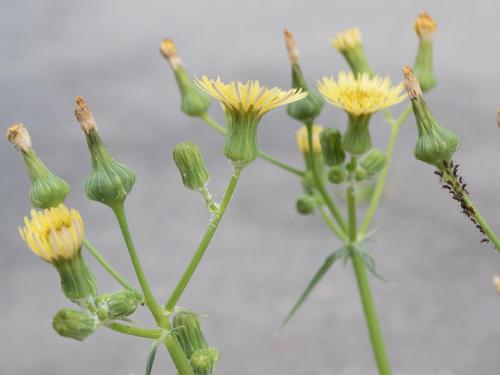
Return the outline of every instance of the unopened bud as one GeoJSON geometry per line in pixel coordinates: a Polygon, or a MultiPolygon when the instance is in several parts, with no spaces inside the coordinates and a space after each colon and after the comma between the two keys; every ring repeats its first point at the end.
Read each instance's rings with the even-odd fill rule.
{"type": "Polygon", "coordinates": [[[214,347],[210,347],[210,348],[198,350],[193,353],[190,360],[191,365],[193,369],[195,375],[212,375],[220,360],[220,354],[218,350],[214,347]]]}
{"type": "Polygon", "coordinates": [[[201,152],[197,144],[190,142],[183,142],[175,146],[173,152],[173,157],[176,165],[181,175],[184,186],[190,189],[197,190],[203,188],[207,182],[209,177],[209,173],[205,166],[201,152]]]}
{"type": "Polygon", "coordinates": [[[369,151],[359,159],[359,164],[364,171],[366,171],[367,176],[370,177],[381,171],[385,167],[387,163],[387,159],[384,153],[380,150],[374,148],[369,151]]]}
{"type": "Polygon", "coordinates": [[[359,29],[355,27],[339,33],[333,38],[332,43],[335,48],[343,55],[354,74],[362,73],[366,72],[372,75],[373,73],[368,63],[362,43],[361,33],[359,29]]]}
{"type": "Polygon", "coordinates": [[[58,311],[58,313],[54,316],[52,325],[55,331],[61,336],[75,339],[81,341],[92,335],[97,327],[98,321],[95,316],[86,311],[79,311],[67,308],[65,308],[58,311]]]}
{"type": "Polygon", "coordinates": [[[173,325],[175,332],[187,358],[191,358],[192,354],[197,351],[203,349],[207,349],[208,345],[203,335],[200,325],[198,315],[192,312],[186,311],[180,311],[174,315],[173,321],[173,325]]]}
{"type": "Polygon", "coordinates": [[[100,320],[104,320],[123,319],[133,314],[141,300],[139,296],[133,291],[125,289],[109,294],[103,294],[97,297],[96,302],[100,320]]]}
{"type": "Polygon", "coordinates": [[[342,150],[341,134],[339,130],[334,128],[328,128],[321,131],[320,136],[320,143],[324,158],[326,164],[330,166],[343,164],[345,160],[345,153],[343,149],[342,150]]]}
{"type": "Polygon", "coordinates": [[[299,213],[305,215],[313,213],[317,205],[316,199],[313,196],[309,195],[304,195],[300,197],[299,197],[296,202],[296,208],[299,213]]]}
{"type": "Polygon", "coordinates": [[[347,174],[345,169],[340,165],[335,165],[330,168],[328,172],[328,179],[331,183],[335,184],[339,184],[344,182],[346,180],[347,174]]]}
{"type": "Polygon", "coordinates": [[[23,152],[27,152],[32,147],[31,138],[28,131],[23,124],[13,124],[8,130],[6,136],[9,142],[10,142],[15,146],[16,150],[23,152]]]}
{"type": "Polygon", "coordinates": [[[425,12],[421,12],[417,18],[414,28],[419,38],[419,45],[416,60],[414,67],[414,74],[419,80],[422,91],[425,92],[436,86],[437,82],[433,69],[433,38],[436,28],[436,23],[429,14],[425,12]]]}

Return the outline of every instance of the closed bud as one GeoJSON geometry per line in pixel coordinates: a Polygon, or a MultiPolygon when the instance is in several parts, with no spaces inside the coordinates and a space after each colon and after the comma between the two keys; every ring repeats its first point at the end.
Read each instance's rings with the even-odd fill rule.
{"type": "Polygon", "coordinates": [[[190,361],[192,367],[195,375],[212,375],[220,360],[220,354],[218,350],[212,346],[208,348],[195,351],[192,355],[190,361]]]}
{"type": "Polygon", "coordinates": [[[367,178],[368,176],[368,174],[366,170],[361,167],[357,167],[354,174],[354,178],[358,181],[361,181],[367,178]]]}
{"type": "Polygon", "coordinates": [[[417,79],[410,68],[407,66],[402,69],[405,77],[405,87],[411,100],[419,134],[415,150],[415,156],[417,159],[433,165],[439,167],[447,160],[451,160],[453,155],[457,151],[460,142],[458,137],[450,130],[440,125],[435,119],[426,104],[422,96],[422,92],[417,79]]]}
{"type": "Polygon", "coordinates": [[[193,81],[183,67],[181,60],[178,55],[176,47],[171,39],[165,39],[160,47],[160,52],[164,58],[168,61],[172,68],[174,73],[181,96],[181,111],[190,116],[200,116],[206,113],[211,103],[211,98],[204,92],[194,85],[193,81]]]}
{"type": "Polygon", "coordinates": [[[187,358],[191,358],[192,354],[198,350],[205,349],[209,347],[202,333],[199,321],[199,316],[193,312],[185,311],[180,311],[174,315],[173,322],[173,327],[180,343],[187,358]]]}
{"type": "Polygon", "coordinates": [[[433,69],[433,40],[436,29],[436,23],[426,11],[420,13],[415,22],[414,28],[419,38],[419,45],[416,60],[414,67],[414,73],[420,83],[420,87],[424,93],[436,86],[437,82],[433,69]]]}
{"type": "Polygon", "coordinates": [[[85,183],[85,191],[88,198],[100,202],[113,208],[123,203],[126,197],[131,190],[135,182],[135,174],[129,167],[115,161],[105,146],[97,131],[94,118],[83,98],[77,96],[75,114],[85,134],[92,161],[92,167],[91,172],[85,183]]]}
{"type": "Polygon", "coordinates": [[[342,137],[342,148],[349,153],[356,156],[360,156],[372,148],[371,137],[369,130],[369,121],[371,116],[370,114],[360,115],[358,116],[348,113],[348,125],[346,131],[342,137]]]}
{"type": "Polygon", "coordinates": [[[363,73],[373,74],[373,73],[368,63],[362,43],[361,34],[359,29],[356,27],[343,31],[335,36],[332,42],[333,46],[343,55],[354,74],[363,73]]]}
{"type": "Polygon", "coordinates": [[[341,134],[339,130],[334,128],[329,128],[321,131],[320,136],[320,141],[321,147],[323,154],[325,163],[330,166],[339,165],[343,164],[345,160],[345,153],[343,149],[342,150],[341,134]]]}
{"type": "Polygon", "coordinates": [[[173,157],[176,165],[179,170],[184,186],[190,189],[197,190],[203,188],[207,182],[209,177],[209,173],[205,166],[199,146],[191,142],[183,142],[175,146],[173,152],[173,157]]]}
{"type": "Polygon", "coordinates": [[[369,151],[359,159],[359,164],[363,169],[366,173],[368,177],[372,176],[379,172],[385,167],[387,163],[387,159],[385,155],[381,150],[377,149],[372,149],[369,151]]]}
{"type": "Polygon", "coordinates": [[[328,179],[331,183],[335,184],[339,184],[344,182],[346,180],[347,174],[344,168],[340,165],[336,165],[331,167],[328,172],[328,179]]]}
{"type": "Polygon", "coordinates": [[[305,215],[313,213],[317,205],[316,199],[313,196],[309,195],[304,195],[300,197],[299,197],[296,202],[296,208],[299,213],[305,215]]]}
{"type": "Polygon", "coordinates": [[[141,298],[133,291],[126,289],[121,290],[110,294],[105,294],[98,296],[96,301],[98,314],[100,320],[109,320],[126,318],[134,313],[141,300],[141,298]]]}
{"type": "Polygon", "coordinates": [[[82,341],[93,334],[97,327],[98,321],[95,316],[87,311],[79,311],[67,308],[65,308],[58,311],[58,313],[54,316],[52,324],[55,331],[61,336],[76,339],[74,340],[82,341]]]}
{"type": "Polygon", "coordinates": [[[28,130],[21,124],[12,125],[8,130],[7,135],[8,140],[22,153],[27,171],[31,182],[31,186],[29,192],[30,199],[33,206],[39,208],[46,208],[55,207],[64,202],[66,197],[70,191],[70,186],[66,181],[52,173],[38,157],[32,147],[28,130]]]}

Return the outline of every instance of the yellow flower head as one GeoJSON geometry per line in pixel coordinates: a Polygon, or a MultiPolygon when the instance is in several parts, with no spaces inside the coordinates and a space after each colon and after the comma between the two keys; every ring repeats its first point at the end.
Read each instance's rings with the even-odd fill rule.
{"type": "Polygon", "coordinates": [[[338,51],[342,51],[360,46],[362,42],[360,30],[356,27],[354,27],[343,31],[337,34],[332,40],[332,44],[338,51]]]}
{"type": "Polygon", "coordinates": [[[435,32],[437,27],[436,23],[432,17],[426,12],[422,11],[417,18],[415,22],[414,27],[415,31],[419,37],[423,38],[427,38],[431,37],[435,32]]]}
{"type": "Polygon", "coordinates": [[[25,227],[19,229],[22,239],[26,242],[33,252],[46,261],[50,263],[56,263],[61,260],[71,260],[77,255],[81,248],[84,232],[84,227],[82,219],[78,211],[72,209],[68,209],[63,203],[58,206],[41,211],[31,210],[31,219],[24,217],[25,227]]]}
{"type": "MultiPolygon", "coordinates": [[[[309,153],[308,131],[306,126],[303,126],[297,131],[296,136],[297,143],[299,150],[303,153],[309,153]]],[[[319,125],[313,125],[312,129],[312,133],[313,149],[314,153],[321,153],[320,134],[323,129],[323,127],[319,125]]]]}
{"type": "Polygon", "coordinates": [[[404,100],[405,95],[400,93],[403,89],[403,84],[399,84],[395,86],[391,86],[391,80],[387,77],[383,78],[377,75],[372,77],[367,73],[358,74],[356,78],[353,73],[340,72],[337,80],[332,77],[323,77],[321,82],[318,79],[318,89],[328,102],[343,109],[354,116],[358,116],[370,114],[396,104],[404,100]]]}
{"type": "Polygon", "coordinates": [[[247,81],[245,84],[238,81],[232,81],[227,84],[223,83],[218,77],[216,81],[203,75],[201,79],[195,78],[195,84],[204,91],[218,100],[226,111],[250,113],[259,117],[274,108],[300,100],[307,96],[307,92],[295,89],[284,91],[276,87],[271,88],[267,88],[260,85],[259,81],[247,81]]]}

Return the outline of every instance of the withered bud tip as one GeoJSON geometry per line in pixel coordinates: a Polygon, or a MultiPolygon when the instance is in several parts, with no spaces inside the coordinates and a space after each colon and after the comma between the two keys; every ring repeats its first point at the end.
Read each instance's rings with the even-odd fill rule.
{"type": "Polygon", "coordinates": [[[500,296],[500,276],[494,276],[493,279],[493,283],[495,287],[497,294],[499,294],[500,296]]]}
{"type": "Polygon", "coordinates": [[[160,52],[164,58],[168,61],[174,70],[175,70],[181,65],[181,61],[177,53],[177,49],[174,43],[171,39],[167,38],[168,39],[164,39],[164,40],[160,46],[160,52]]]}
{"type": "Polygon", "coordinates": [[[92,113],[88,107],[86,102],[83,97],[77,95],[76,100],[75,115],[77,120],[80,124],[81,129],[87,134],[89,134],[91,130],[97,129],[96,123],[93,117],[92,113]]]}
{"type": "Polygon", "coordinates": [[[18,151],[25,152],[32,147],[31,139],[28,131],[23,124],[14,124],[8,128],[6,136],[9,142],[13,144],[18,151]]]}
{"type": "Polygon", "coordinates": [[[292,64],[297,64],[299,55],[296,45],[296,42],[294,38],[292,33],[290,32],[285,28],[284,32],[286,48],[287,48],[290,60],[292,64]]]}
{"type": "Polygon", "coordinates": [[[425,39],[431,39],[436,30],[437,26],[435,20],[425,11],[419,12],[419,14],[415,22],[414,27],[415,31],[419,37],[425,39]]]}
{"type": "Polygon", "coordinates": [[[418,79],[415,76],[412,69],[407,65],[405,65],[402,70],[404,75],[404,85],[410,99],[416,99],[422,96],[422,93],[418,79]]]}

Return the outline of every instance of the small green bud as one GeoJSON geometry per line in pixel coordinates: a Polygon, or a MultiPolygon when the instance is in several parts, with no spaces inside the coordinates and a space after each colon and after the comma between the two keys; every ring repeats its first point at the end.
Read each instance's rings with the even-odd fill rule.
{"type": "Polygon", "coordinates": [[[107,150],[98,133],[95,121],[83,98],[77,96],[75,114],[85,134],[91,156],[92,164],[91,174],[87,179],[85,183],[85,191],[88,198],[100,202],[113,208],[123,203],[126,197],[131,190],[135,182],[135,173],[128,167],[115,161],[107,150]]]}
{"type": "Polygon", "coordinates": [[[426,104],[422,96],[422,92],[417,79],[410,68],[407,65],[403,70],[405,77],[404,84],[412,103],[413,111],[415,116],[419,134],[414,153],[417,159],[438,167],[442,165],[443,161],[450,160],[459,147],[459,138],[450,130],[440,125],[435,119],[426,104]]]}
{"type": "Polygon", "coordinates": [[[368,63],[362,43],[361,34],[359,28],[351,28],[337,34],[332,42],[333,46],[342,54],[355,76],[359,73],[369,73],[370,77],[373,73],[368,63]]]}
{"type": "Polygon", "coordinates": [[[98,322],[95,316],[86,311],[79,311],[67,308],[65,308],[58,311],[56,315],[54,316],[52,324],[55,331],[61,336],[75,339],[81,341],[85,340],[87,337],[91,336],[97,327],[98,322]]]}
{"type": "Polygon", "coordinates": [[[8,130],[7,135],[8,140],[15,145],[16,149],[22,152],[28,174],[31,182],[31,186],[29,192],[29,196],[33,206],[39,208],[46,208],[55,207],[64,202],[66,197],[70,191],[70,187],[68,183],[61,178],[53,174],[37,156],[31,145],[31,139],[28,130],[21,124],[12,125],[8,130]]]}
{"type": "Polygon", "coordinates": [[[97,313],[100,320],[104,320],[123,319],[133,314],[137,308],[138,304],[140,303],[140,299],[135,292],[127,289],[122,290],[109,294],[103,294],[98,297],[96,303],[98,308],[97,313]]]}
{"type": "Polygon", "coordinates": [[[423,11],[418,16],[414,26],[415,31],[419,38],[419,46],[414,67],[414,73],[418,80],[419,80],[422,91],[425,92],[436,86],[437,82],[433,69],[433,39],[436,28],[436,23],[429,14],[423,11]]]}
{"type": "Polygon", "coordinates": [[[377,149],[372,149],[369,151],[359,159],[359,165],[365,170],[368,177],[372,176],[380,171],[386,166],[387,162],[387,158],[381,150],[377,149]]]}
{"type": "Polygon", "coordinates": [[[343,149],[342,150],[341,134],[339,130],[334,128],[329,128],[323,130],[320,134],[320,139],[321,147],[323,154],[325,162],[328,166],[341,165],[345,162],[345,153],[343,149]]]}
{"type": "Polygon", "coordinates": [[[357,181],[361,181],[367,178],[368,174],[366,170],[361,167],[358,167],[355,171],[355,172],[354,176],[357,181]]]}
{"type": "Polygon", "coordinates": [[[369,130],[369,122],[371,115],[368,114],[356,116],[348,113],[348,125],[346,131],[342,137],[342,148],[347,152],[358,157],[372,148],[371,138],[369,130]]]}
{"type": "Polygon", "coordinates": [[[335,184],[339,184],[344,182],[346,180],[347,174],[344,168],[340,165],[336,165],[331,167],[328,172],[328,179],[331,183],[335,184]]]}
{"type": "Polygon", "coordinates": [[[299,197],[296,202],[296,208],[299,213],[305,215],[313,213],[317,205],[317,203],[314,197],[309,195],[304,195],[300,197],[299,197]]]}
{"type": "Polygon", "coordinates": [[[59,273],[61,281],[61,287],[66,297],[70,300],[82,306],[87,304],[89,297],[94,297],[97,293],[97,289],[95,277],[85,262],[80,250],[74,257],[65,259],[61,258],[60,260],[51,262],[59,273]]]}
{"type": "Polygon", "coordinates": [[[310,195],[313,193],[315,184],[314,183],[314,178],[311,171],[307,171],[304,175],[301,180],[302,187],[305,194],[310,195]]]}
{"type": "Polygon", "coordinates": [[[195,374],[196,375],[212,375],[220,360],[220,354],[218,350],[214,347],[210,347],[210,348],[198,350],[193,353],[190,360],[191,365],[195,374]]]}
{"type": "Polygon", "coordinates": [[[200,116],[206,113],[212,101],[209,95],[208,95],[194,85],[193,81],[189,77],[187,73],[182,66],[182,64],[177,52],[176,46],[171,39],[165,39],[160,46],[160,52],[164,58],[168,61],[172,68],[181,94],[181,111],[190,116],[200,116]]]}
{"type": "Polygon", "coordinates": [[[173,157],[176,165],[180,172],[184,186],[190,189],[196,190],[204,187],[208,180],[209,176],[208,171],[205,166],[199,146],[191,142],[183,142],[175,146],[173,152],[173,157]]]}
{"type": "Polygon", "coordinates": [[[209,348],[201,330],[198,315],[192,312],[186,311],[180,311],[173,316],[173,327],[180,343],[187,358],[191,358],[193,353],[199,350],[209,348]]]}

